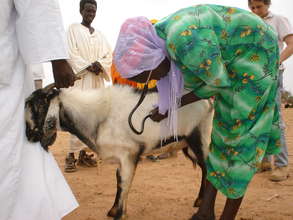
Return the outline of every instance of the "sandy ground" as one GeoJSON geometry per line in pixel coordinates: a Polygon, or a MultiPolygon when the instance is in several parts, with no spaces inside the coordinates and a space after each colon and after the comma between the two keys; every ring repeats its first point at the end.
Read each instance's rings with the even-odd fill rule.
{"type": "MultiPolygon", "coordinates": [[[[188,220],[197,209],[192,207],[195,198],[199,190],[201,173],[199,168],[195,170],[189,160],[188,161],[180,151],[177,158],[171,158],[155,162],[143,160],[139,164],[129,196],[128,203],[128,220],[188,220]]],[[[289,166],[291,177],[287,180],[279,183],[275,183],[268,180],[269,172],[262,173],[256,175],[250,185],[236,220],[293,220],[293,109],[285,109],[283,113],[287,127],[286,133],[289,150],[289,158],[290,162],[289,166]]],[[[74,173],[64,174],[74,193],[80,205],[81,206],[64,218],[63,220],[98,220],[111,219],[105,216],[111,207],[115,197],[116,189],[115,171],[118,165],[108,163],[104,163],[98,168],[86,168],[78,167],[78,171],[74,173]]],[[[68,143],[68,133],[60,132],[57,140],[51,149],[58,163],[62,170],[64,169],[64,160],[68,143]]],[[[225,200],[224,195],[218,194],[216,205],[216,215],[219,217],[224,205],[225,200]]]]}

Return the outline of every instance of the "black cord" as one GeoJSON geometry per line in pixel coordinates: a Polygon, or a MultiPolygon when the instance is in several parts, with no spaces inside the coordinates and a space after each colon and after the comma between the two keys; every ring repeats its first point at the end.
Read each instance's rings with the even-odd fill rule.
{"type": "Polygon", "coordinates": [[[148,91],[148,83],[146,83],[143,89],[143,91],[140,98],[138,102],[135,106],[130,113],[128,117],[128,121],[129,125],[133,132],[137,134],[137,135],[141,135],[142,134],[144,130],[144,126],[146,119],[152,116],[152,114],[148,114],[143,120],[141,126],[141,131],[136,130],[133,125],[132,122],[132,118],[133,114],[143,101],[148,91]]]}

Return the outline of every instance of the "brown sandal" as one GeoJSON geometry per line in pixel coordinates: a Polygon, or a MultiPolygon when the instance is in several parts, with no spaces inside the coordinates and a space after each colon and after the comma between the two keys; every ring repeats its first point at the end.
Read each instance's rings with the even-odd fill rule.
{"type": "Polygon", "coordinates": [[[77,171],[76,162],[78,161],[74,158],[74,154],[71,154],[71,153],[66,157],[65,162],[65,166],[64,171],[68,173],[75,172],[77,171]]]}
{"type": "Polygon", "coordinates": [[[83,150],[81,150],[79,154],[79,159],[78,157],[77,165],[85,167],[97,167],[97,162],[94,158],[93,160],[94,155],[92,154],[88,154],[83,150]]]}

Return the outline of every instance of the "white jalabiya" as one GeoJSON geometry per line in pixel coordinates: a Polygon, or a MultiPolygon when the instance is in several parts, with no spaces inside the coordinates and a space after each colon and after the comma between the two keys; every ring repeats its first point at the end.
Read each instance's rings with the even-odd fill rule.
{"type": "Polygon", "coordinates": [[[69,53],[70,57],[69,62],[73,69],[76,73],[90,65],[92,63],[96,61],[100,62],[106,71],[107,75],[102,74],[98,75],[94,74],[87,70],[82,78],[82,79],[75,82],[75,87],[79,87],[83,89],[87,89],[98,88],[104,85],[104,80],[111,81],[110,72],[112,60],[112,51],[110,46],[106,39],[100,31],[96,30],[91,34],[88,28],[81,24],[76,23],[71,25],[68,30],[67,36],[69,47],[69,53]]]}
{"type": "Polygon", "coordinates": [[[66,44],[59,7],[56,1],[52,0],[2,0],[0,10],[0,45],[1,49],[0,58],[0,167],[0,220],[59,220],[65,215],[77,207],[78,205],[56,162],[51,154],[44,151],[38,142],[33,144],[28,142],[25,135],[24,106],[25,97],[33,90],[33,80],[31,75],[25,73],[25,65],[43,62],[56,59],[67,58],[66,44]]]}
{"type": "MultiPolygon", "coordinates": [[[[106,39],[100,31],[96,30],[91,34],[88,28],[81,24],[76,23],[69,26],[67,36],[69,47],[69,51],[70,59],[68,60],[73,69],[76,73],[82,70],[96,61],[100,62],[106,71],[107,76],[101,73],[98,75],[86,70],[83,72],[84,74],[81,78],[81,80],[76,81],[74,87],[78,87],[84,90],[89,89],[93,89],[105,86],[105,81],[111,81],[110,73],[112,61],[112,51],[110,46],[106,39]]],[[[69,152],[77,152],[84,148],[84,147],[81,143],[76,137],[71,135],[70,140],[69,148],[69,152]]]]}
{"type": "MultiPolygon", "coordinates": [[[[285,46],[285,44],[284,40],[287,36],[292,35],[293,35],[293,28],[289,20],[285,17],[284,16],[275,14],[271,12],[269,12],[267,16],[262,19],[273,28],[276,32],[278,36],[278,43],[280,55],[283,50],[284,50],[285,46]]],[[[282,63],[280,66],[280,70],[284,70],[285,68],[284,64],[282,63]]]]}

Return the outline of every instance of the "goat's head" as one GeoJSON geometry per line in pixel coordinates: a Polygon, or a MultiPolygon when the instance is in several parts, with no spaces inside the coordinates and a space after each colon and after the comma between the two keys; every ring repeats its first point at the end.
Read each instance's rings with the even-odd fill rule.
{"type": "Polygon", "coordinates": [[[48,113],[51,102],[56,96],[58,96],[60,91],[53,88],[45,88],[43,89],[39,89],[35,91],[26,99],[25,106],[26,133],[27,138],[31,142],[40,142],[42,146],[45,150],[48,150],[48,146],[53,144],[56,138],[57,134],[57,118],[55,117],[48,116],[48,113]]]}

